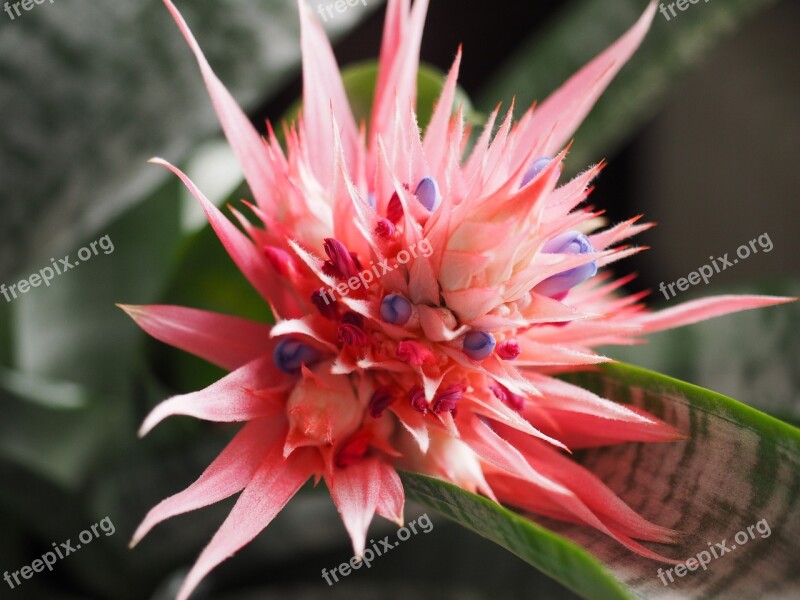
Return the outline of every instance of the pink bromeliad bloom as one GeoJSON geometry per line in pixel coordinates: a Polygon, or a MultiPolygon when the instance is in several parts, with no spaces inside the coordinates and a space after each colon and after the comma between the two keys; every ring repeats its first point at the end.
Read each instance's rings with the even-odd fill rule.
{"type": "Polygon", "coordinates": [[[554,378],[553,374],[610,360],[591,351],[597,344],[634,344],[641,335],[739,310],[781,303],[783,298],[744,296],[708,297],[653,314],[640,305],[641,294],[624,298],[615,293],[626,281],[595,274],[602,266],[641,250],[618,243],[650,226],[632,220],[595,232],[596,212],[582,206],[599,166],[559,185],[568,140],[606,86],[639,45],[654,15],[655,3],[622,38],[578,72],[547,100],[514,123],[511,110],[495,133],[496,109],[471,151],[465,151],[469,135],[460,111],[452,112],[461,55],[459,50],[428,128],[422,136],[414,112],[420,44],[428,0],[389,0],[372,115],[368,125],[355,122],[327,36],[304,2],[300,2],[304,80],[303,113],[297,124],[287,128],[285,151],[270,128],[266,140],[259,135],[211,69],[176,7],[164,0],[196,56],[217,113],[256,201],[249,207],[264,226],[256,226],[234,211],[244,233],[218,211],[181,171],[163,161],[189,188],[236,265],[273,309],[274,326],[177,306],[124,306],[142,328],[156,338],[231,371],[205,390],[170,398],[155,408],[142,425],[142,436],[169,415],[188,415],[216,422],[247,422],[194,484],[151,509],[133,538],[135,544],[161,521],[241,493],[231,513],[196,562],[177,597],[185,599],[208,572],[259,534],[309,478],[324,478],[358,555],[364,551],[367,529],[375,513],[402,525],[404,497],[398,466],[429,474],[518,509],[592,526],[646,557],[661,557],[635,540],[670,542],[675,532],[645,521],[599,480],[564,454],[567,449],[627,442],[657,442],[681,439],[681,434],[661,421],[554,378]]]}

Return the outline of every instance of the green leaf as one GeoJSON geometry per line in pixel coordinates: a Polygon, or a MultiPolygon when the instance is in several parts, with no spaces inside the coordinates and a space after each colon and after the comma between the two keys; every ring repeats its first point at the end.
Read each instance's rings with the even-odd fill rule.
{"type": "Polygon", "coordinates": [[[84,408],[87,403],[87,392],[79,386],[71,382],[65,381],[51,381],[24,374],[0,367],[0,389],[10,392],[21,398],[47,408],[66,410],[84,408]]]}
{"type": "Polygon", "coordinates": [[[27,376],[17,373],[4,373],[0,386],[0,401],[2,405],[2,418],[0,422],[0,458],[22,465],[43,476],[66,487],[76,487],[77,483],[90,472],[93,455],[101,452],[109,422],[101,407],[102,402],[74,384],[62,382],[54,383],[38,380],[30,380],[27,376]],[[70,403],[76,402],[80,405],[54,407],[54,402],[62,402],[65,392],[70,403]]]}
{"type": "MultiPolygon", "coordinates": [[[[169,272],[170,258],[175,255],[180,227],[178,181],[170,179],[158,192],[92,239],[84,240],[69,252],[69,263],[76,263],[83,247],[91,255],[76,266],[54,277],[47,286],[34,287],[8,305],[11,343],[14,349],[11,367],[0,372],[0,394],[2,413],[0,423],[0,455],[73,489],[83,484],[98,462],[108,458],[130,441],[140,418],[136,413],[132,367],[136,362],[138,341],[144,336],[115,303],[150,303],[160,291],[169,272]],[[91,243],[106,235],[111,244],[95,244],[97,254],[91,252],[91,243]]],[[[51,264],[48,260],[32,272],[51,264]]]]}
{"type": "Polygon", "coordinates": [[[556,530],[587,546],[610,566],[620,579],[632,588],[640,598],[657,598],[670,593],[692,598],[719,597],[790,597],[796,591],[800,578],[796,567],[797,541],[800,536],[800,430],[725,396],[661,375],[622,364],[612,364],[594,372],[573,376],[576,382],[618,402],[630,403],[668,422],[690,437],[687,441],[664,444],[631,444],[589,451],[580,456],[581,463],[595,473],[635,509],[652,521],[686,533],[680,547],[662,550],[665,555],[684,560],[724,540],[737,549],[711,562],[704,571],[691,572],[666,587],[657,576],[658,564],[625,551],[615,544],[574,527],[558,525],[556,530]],[[734,536],[765,519],[771,533],[763,539],[758,532],[744,545],[733,541],[734,536]]]}
{"type": "MultiPolygon", "coordinates": [[[[219,129],[194,58],[162,2],[46,3],[10,21],[4,13],[0,42],[0,106],[7,107],[5,125],[0,131],[0,178],[3,182],[4,219],[0,223],[0,273],[3,277],[27,264],[36,265],[95,232],[126,209],[151,193],[168,175],[145,165],[156,154],[179,164],[198,142],[219,129]]],[[[218,74],[246,110],[263,104],[298,67],[300,59],[299,22],[295,0],[264,0],[248,3],[177,0],[178,5],[218,74]]],[[[330,34],[335,40],[381,4],[381,0],[371,0],[367,8],[352,9],[329,23],[330,34]]]]}
{"type": "Polygon", "coordinates": [[[639,513],[654,522],[684,532],[683,540],[675,546],[657,545],[654,550],[683,561],[724,540],[730,549],[736,544],[736,536],[749,538],[728,554],[710,562],[706,569],[690,573],[665,587],[657,572],[671,567],[636,555],[594,529],[533,517],[546,530],[484,499],[443,482],[418,475],[402,476],[410,497],[501,545],[586,598],[631,597],[651,599],[674,594],[688,598],[725,597],[790,597],[800,581],[796,566],[797,540],[800,536],[800,430],[724,396],[658,374],[622,364],[612,364],[595,371],[571,375],[570,380],[620,403],[632,404],[668,422],[689,436],[687,441],[661,444],[625,444],[581,452],[576,459],[597,475],[639,513]],[[601,560],[614,576],[610,576],[585,550],[567,543],[566,539],[576,542],[601,560]]]}
{"type": "Polygon", "coordinates": [[[408,497],[428,508],[435,510],[478,534],[495,542],[584,597],[610,600],[633,598],[620,583],[615,580],[600,562],[579,546],[486,498],[467,492],[452,484],[419,474],[402,473],[402,480],[408,497]]]}
{"type": "MultiPolygon", "coordinates": [[[[723,2],[698,3],[668,22],[659,12],[645,41],[629,63],[624,67],[575,135],[576,142],[570,151],[569,168],[572,172],[580,171],[587,165],[607,157],[659,110],[674,82],[694,65],[715,45],[745,21],[773,4],[776,0],[727,0],[723,2]]],[[[636,21],[648,4],[642,0],[579,0],[570,3],[554,20],[538,30],[483,89],[476,101],[477,107],[487,110],[501,100],[507,105],[515,95],[519,109],[526,109],[535,101],[541,101],[596,55],[610,45],[636,21]]]]}
{"type": "MultiPolygon", "coordinates": [[[[180,220],[178,191],[180,183],[173,177],[152,196],[92,238],[84,239],[69,250],[68,260],[75,266],[54,277],[48,286],[39,286],[13,301],[14,337],[16,361],[15,367],[21,372],[40,378],[75,382],[99,393],[124,393],[130,390],[130,366],[136,355],[136,341],[142,333],[114,304],[123,302],[131,304],[152,302],[164,284],[177,249],[180,220]],[[88,258],[81,259],[94,241],[107,236],[106,249],[95,243],[96,254],[89,250],[88,258]]],[[[47,261],[32,269],[32,274],[51,263],[47,261]]]]}

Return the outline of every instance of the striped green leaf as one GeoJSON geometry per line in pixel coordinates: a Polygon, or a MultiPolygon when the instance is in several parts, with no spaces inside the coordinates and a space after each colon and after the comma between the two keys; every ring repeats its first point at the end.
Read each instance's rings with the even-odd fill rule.
{"type": "Polygon", "coordinates": [[[576,459],[597,475],[635,509],[654,522],[685,532],[681,542],[673,547],[658,545],[657,551],[681,561],[700,555],[706,566],[667,572],[670,566],[637,556],[595,530],[535,517],[536,525],[486,500],[440,481],[416,475],[403,476],[410,497],[501,545],[585,598],[788,598],[800,588],[800,573],[796,568],[800,530],[800,430],[727,397],[658,374],[622,364],[613,364],[594,371],[570,376],[570,380],[616,401],[637,406],[672,424],[689,436],[687,441],[663,444],[626,444],[579,453],[576,459]]]}

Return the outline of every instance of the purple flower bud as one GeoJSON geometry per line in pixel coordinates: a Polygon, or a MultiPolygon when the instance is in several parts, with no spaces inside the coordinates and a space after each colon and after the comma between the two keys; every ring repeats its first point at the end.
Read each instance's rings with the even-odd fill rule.
{"type": "Polygon", "coordinates": [[[423,388],[420,386],[415,386],[409,391],[408,395],[409,401],[413,409],[423,414],[426,414],[428,410],[428,405],[423,388]]]}
{"type": "Polygon", "coordinates": [[[403,296],[396,293],[385,296],[381,304],[381,318],[388,323],[401,326],[408,322],[412,314],[412,304],[403,296]]]}
{"type": "Polygon", "coordinates": [[[326,238],[324,241],[324,249],[330,260],[326,265],[327,269],[325,269],[326,273],[332,274],[341,278],[346,279],[357,275],[358,271],[357,266],[351,254],[343,244],[334,238],[326,238]]]}
{"type": "Polygon", "coordinates": [[[347,311],[342,317],[342,323],[347,323],[355,325],[363,329],[364,325],[364,318],[359,314],[353,311],[347,311]]]}
{"type": "Polygon", "coordinates": [[[432,407],[432,411],[436,414],[440,414],[446,412],[453,412],[456,408],[458,402],[462,397],[467,387],[462,384],[450,385],[444,390],[435,396],[432,407]]]}
{"type": "Polygon", "coordinates": [[[396,233],[396,227],[394,223],[390,220],[386,218],[382,218],[377,221],[375,228],[375,234],[379,237],[384,239],[388,239],[394,237],[396,233]]]}
{"type": "MultiPolygon", "coordinates": [[[[557,274],[536,285],[534,289],[535,292],[549,297],[555,297],[562,296],[572,288],[593,276],[597,273],[596,261],[591,262],[557,274]]],[[[588,238],[579,232],[575,231],[568,231],[548,241],[543,247],[542,252],[560,254],[586,254],[595,252],[588,238]]]]}
{"type": "Polygon", "coordinates": [[[524,187],[526,185],[542,172],[553,160],[549,157],[541,157],[534,161],[525,174],[520,187],[524,187]]]}
{"type": "Polygon", "coordinates": [[[478,361],[482,360],[488,356],[494,351],[496,343],[495,339],[490,333],[479,331],[471,331],[464,337],[463,347],[465,354],[474,360],[478,361]]]}
{"type": "Polygon", "coordinates": [[[373,418],[377,418],[381,417],[383,413],[396,399],[390,387],[385,387],[378,388],[373,394],[369,402],[369,413],[373,418]]]}
{"type": "Polygon", "coordinates": [[[506,405],[514,410],[519,411],[524,407],[524,398],[521,396],[512,392],[500,383],[495,383],[490,386],[491,390],[496,397],[506,405]]]}
{"type": "Polygon", "coordinates": [[[349,323],[343,323],[339,326],[337,338],[340,343],[351,346],[364,346],[368,344],[369,339],[366,333],[357,325],[349,323]]]}
{"type": "Polygon", "coordinates": [[[441,203],[441,197],[438,185],[435,179],[430,177],[426,177],[421,180],[418,185],[415,192],[417,199],[427,211],[432,213],[438,208],[441,203]]]}
{"type": "Polygon", "coordinates": [[[311,297],[311,301],[323,316],[330,319],[334,318],[338,315],[337,301],[329,296],[324,290],[320,289],[312,293],[311,297]]]}
{"type": "Polygon", "coordinates": [[[321,356],[319,351],[304,343],[292,338],[284,338],[278,342],[273,352],[273,358],[275,366],[280,370],[288,374],[292,374],[298,371],[302,364],[310,365],[319,360],[321,356]]]}

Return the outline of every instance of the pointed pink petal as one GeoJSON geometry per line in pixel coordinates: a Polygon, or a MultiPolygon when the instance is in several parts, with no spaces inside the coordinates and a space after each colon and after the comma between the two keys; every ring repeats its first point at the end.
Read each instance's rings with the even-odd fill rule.
{"type": "Polygon", "coordinates": [[[238,422],[272,415],[283,410],[283,400],[286,395],[285,391],[278,389],[271,393],[265,389],[284,381],[286,376],[275,368],[272,355],[255,360],[237,369],[203,390],[169,398],[155,407],[146,418],[139,432],[140,437],[146,435],[150,430],[167,417],[177,415],[192,416],[204,420],[220,422],[238,422]]]}
{"type": "Polygon", "coordinates": [[[358,132],[343,85],[335,58],[326,34],[306,2],[298,0],[301,29],[301,50],[303,62],[303,125],[312,168],[322,187],[329,187],[333,181],[334,169],[333,114],[342,129],[342,139],[346,163],[352,167],[355,161],[358,132]]]}
{"type": "Polygon", "coordinates": [[[403,514],[405,498],[403,486],[397,471],[390,465],[381,461],[379,464],[380,492],[376,512],[383,517],[395,523],[402,528],[404,519],[403,514]]]}
{"type": "Polygon", "coordinates": [[[620,531],[613,525],[608,525],[595,514],[578,498],[571,491],[564,494],[553,494],[542,490],[539,486],[526,481],[503,474],[489,474],[486,479],[503,504],[511,505],[532,513],[593,527],[606,534],[637,554],[662,562],[674,564],[680,562],[663,556],[638,543],[620,531]]]}
{"type": "Polygon", "coordinates": [[[500,431],[528,460],[532,467],[545,476],[561,483],[567,487],[598,516],[607,517],[606,524],[627,535],[637,539],[661,542],[671,541],[674,537],[675,531],[653,524],[642,517],[625,503],[597,477],[585,468],[547,445],[500,425],[500,431]]]}
{"type": "Polygon", "coordinates": [[[648,333],[683,326],[734,312],[776,305],[794,301],[796,298],[765,296],[723,295],[689,301],[674,307],[641,316],[638,321],[643,327],[642,333],[648,333]]]}
{"type": "Polygon", "coordinates": [[[534,427],[531,422],[522,417],[519,413],[511,409],[491,394],[486,394],[482,398],[474,394],[463,399],[470,405],[471,410],[475,415],[480,415],[504,424],[533,436],[541,435],[541,432],[534,427]]]}
{"type": "Polygon", "coordinates": [[[238,159],[251,190],[259,206],[271,213],[274,201],[272,189],[274,178],[268,159],[266,148],[262,139],[231,95],[212,70],[187,24],[171,0],[163,0],[196,57],[216,112],[226,136],[238,159]]]}
{"type": "Polygon", "coordinates": [[[503,303],[503,299],[501,293],[497,288],[492,287],[490,288],[468,288],[443,291],[442,294],[446,303],[461,320],[467,323],[484,315],[497,306],[503,303]]]}
{"type": "Polygon", "coordinates": [[[496,433],[490,426],[476,416],[471,416],[459,420],[459,426],[461,433],[461,439],[483,460],[508,473],[526,480],[557,493],[566,493],[566,489],[559,485],[543,477],[535,471],[531,467],[519,451],[496,433]]]}
{"type": "Polygon", "coordinates": [[[419,446],[422,454],[427,453],[429,447],[430,441],[428,429],[424,416],[412,408],[404,398],[391,405],[390,410],[396,415],[403,426],[411,435],[419,446]]]}
{"type": "Polygon", "coordinates": [[[456,324],[451,313],[446,309],[436,308],[423,304],[419,304],[417,308],[419,316],[419,322],[427,340],[435,342],[451,341],[465,334],[470,328],[465,325],[452,330],[451,326],[456,324]],[[447,322],[450,320],[454,322],[447,322]]]}
{"type": "Polygon", "coordinates": [[[256,248],[252,241],[236,228],[204,195],[184,173],[172,165],[161,159],[153,159],[149,162],[165,166],[180,178],[195,198],[200,202],[209,222],[228,253],[241,271],[252,285],[265,299],[269,299],[272,290],[281,285],[280,280],[272,278],[274,271],[267,270],[267,261],[256,248]]]}
{"type": "Polygon", "coordinates": [[[407,27],[408,16],[410,11],[410,5],[409,0],[388,0],[379,61],[379,68],[375,94],[377,98],[384,98],[387,92],[387,84],[398,52],[401,46],[407,27]]]}
{"type": "Polygon", "coordinates": [[[379,503],[383,492],[382,481],[383,472],[379,459],[369,458],[342,469],[335,469],[332,474],[324,476],[331,495],[343,520],[345,527],[351,537],[355,556],[362,556],[365,548],[367,530],[379,503]]]}
{"type": "MultiPolygon", "coordinates": [[[[373,155],[376,136],[382,136],[388,141],[399,142],[391,127],[397,122],[393,118],[397,101],[402,103],[399,107],[401,111],[408,112],[408,101],[415,103],[421,41],[429,0],[416,0],[408,18],[398,19],[387,25],[398,31],[397,40],[399,47],[392,53],[387,53],[386,62],[381,55],[381,72],[373,106],[370,131],[371,141],[370,147],[373,155]],[[391,55],[391,66],[387,63],[391,55]]],[[[391,7],[389,15],[393,17],[398,10],[407,10],[408,2],[402,2],[403,6],[391,7]]],[[[396,46],[396,42],[392,41],[392,46],[396,46]]]]}
{"type": "Polygon", "coordinates": [[[519,136],[533,143],[538,140],[541,145],[538,155],[551,155],[566,144],[611,81],[639,46],[649,28],[656,11],[657,3],[652,1],[641,17],[623,36],[574,75],[535,110],[525,129],[519,132],[519,136]],[[543,143],[546,132],[551,132],[549,140],[543,143]]]}
{"type": "Polygon", "coordinates": [[[524,414],[530,423],[545,434],[555,437],[573,450],[611,445],[627,442],[667,442],[685,439],[683,435],[662,421],[642,422],[616,420],[589,414],[560,410],[556,408],[526,407],[524,414]]]}
{"type": "Polygon", "coordinates": [[[521,336],[517,339],[521,347],[521,354],[514,364],[521,367],[530,366],[565,365],[584,365],[608,362],[612,360],[593,352],[552,344],[541,344],[530,339],[526,336],[521,336]]]}
{"type": "Polygon", "coordinates": [[[314,325],[328,325],[321,322],[322,317],[314,315],[308,315],[299,319],[289,319],[281,321],[272,327],[271,333],[272,337],[292,335],[299,335],[305,337],[311,346],[316,346],[325,351],[331,352],[335,354],[339,354],[338,347],[324,339],[319,331],[324,327],[314,325]]]}
{"type": "Polygon", "coordinates": [[[176,600],[186,600],[202,579],[219,564],[231,556],[258,535],[269,524],[301,487],[318,468],[318,457],[312,450],[298,450],[287,459],[283,459],[279,443],[270,450],[223,524],[203,551],[182,585],[176,600]]]}
{"type": "Polygon", "coordinates": [[[484,164],[494,130],[495,123],[501,107],[499,103],[489,116],[482,132],[475,144],[473,148],[464,170],[470,182],[470,187],[476,184],[484,170],[485,164],[484,164]]]}
{"type": "Polygon", "coordinates": [[[454,101],[458,76],[463,50],[459,47],[455,60],[447,77],[432,117],[425,133],[423,144],[426,156],[434,173],[439,173],[444,164],[447,148],[449,123],[454,101]]]}
{"type": "Polygon", "coordinates": [[[269,339],[271,326],[232,316],[177,306],[156,305],[142,306],[120,305],[123,310],[136,321],[139,326],[149,334],[160,341],[191,353],[228,370],[233,370],[260,356],[271,354],[275,342],[269,339]]]}
{"type": "Polygon", "coordinates": [[[130,546],[135,546],[156,525],[174,516],[192,511],[220,501],[240,491],[249,483],[269,448],[281,443],[287,431],[285,419],[258,419],[245,425],[196,481],[186,489],[164,500],[151,509],[133,536],[130,546]]]}
{"type": "Polygon", "coordinates": [[[668,424],[631,406],[626,406],[610,401],[582,388],[554,378],[533,374],[532,379],[543,395],[524,404],[523,414],[530,423],[545,434],[558,439],[570,448],[585,448],[625,442],[665,442],[684,439],[683,435],[668,424]]]}
{"type": "Polygon", "coordinates": [[[618,224],[610,228],[589,236],[592,247],[597,250],[603,250],[620,241],[634,236],[653,227],[656,224],[652,223],[635,224],[641,219],[641,215],[618,224]]]}
{"type": "Polygon", "coordinates": [[[535,404],[543,408],[563,410],[569,412],[595,416],[603,418],[642,424],[655,423],[655,417],[641,415],[630,407],[605,399],[586,389],[555,378],[531,373],[531,378],[538,389],[542,392],[541,396],[535,399],[535,404]]]}
{"type": "Polygon", "coordinates": [[[573,307],[545,296],[531,292],[528,304],[521,310],[526,321],[531,324],[544,323],[559,323],[592,318],[597,316],[580,311],[573,307]]]}

